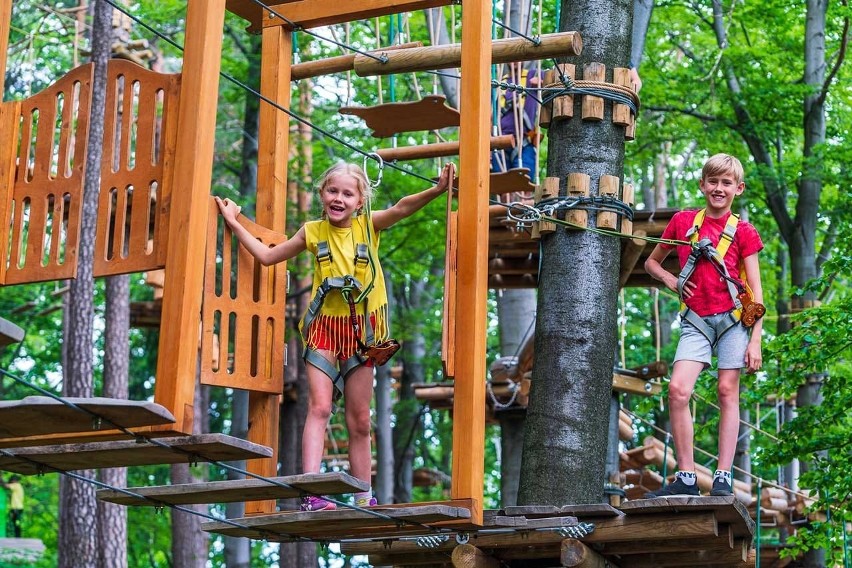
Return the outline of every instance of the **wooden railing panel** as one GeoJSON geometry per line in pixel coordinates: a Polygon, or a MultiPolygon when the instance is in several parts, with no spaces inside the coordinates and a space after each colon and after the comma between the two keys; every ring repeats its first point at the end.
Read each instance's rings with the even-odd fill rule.
{"type": "Polygon", "coordinates": [[[103,276],[158,269],[164,266],[171,184],[170,168],[174,152],[180,76],[153,72],[126,60],[111,60],[108,68],[106,113],[95,261],[95,276],[103,276]]]}
{"type": "MultiPolygon", "coordinates": [[[[243,247],[238,245],[229,228],[224,223],[212,198],[209,219],[202,318],[201,383],[205,384],[278,394],[282,392],[285,346],[284,329],[284,313],[286,305],[286,268],[284,263],[265,267],[255,260],[243,247]]],[[[283,242],[287,237],[240,217],[240,222],[263,243],[271,245],[283,242]]]]}
{"type": "Polygon", "coordinates": [[[76,274],[76,267],[86,150],[88,134],[92,64],[75,68],[48,88],[20,103],[16,133],[12,140],[17,142],[18,154],[11,201],[4,216],[9,220],[10,240],[3,259],[6,268],[4,284],[12,284],[71,278],[76,274]]]}

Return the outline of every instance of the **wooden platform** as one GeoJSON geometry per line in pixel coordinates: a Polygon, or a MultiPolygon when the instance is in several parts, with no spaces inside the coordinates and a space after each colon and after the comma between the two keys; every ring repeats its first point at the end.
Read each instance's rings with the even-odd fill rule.
{"type": "MultiPolygon", "coordinates": [[[[667,505],[654,500],[634,501],[618,510],[605,505],[550,507],[511,507],[490,517],[504,519],[519,517],[525,521],[513,527],[506,524],[503,531],[490,527],[466,533],[467,543],[478,549],[482,566],[525,566],[533,560],[547,566],[570,565],[562,562],[565,547],[579,546],[575,541],[581,542],[598,563],[581,564],[585,566],[637,567],[678,566],[754,566],[754,558],[751,546],[750,520],[744,508],[731,497],[672,498],[667,505]],[[566,512],[573,512],[579,523],[593,523],[594,531],[574,540],[563,527],[548,525],[548,521],[565,519],[566,512]]],[[[451,555],[459,544],[454,535],[432,548],[424,548],[412,539],[382,539],[378,534],[372,542],[342,541],[340,550],[347,555],[368,555],[372,565],[430,564],[436,566],[452,567],[451,555]]]]}
{"type": "Polygon", "coordinates": [[[55,399],[44,396],[31,396],[20,400],[0,401],[0,439],[78,432],[114,429],[109,422],[126,428],[170,424],[175,422],[174,416],[163,406],[150,402],[95,397],[91,398],[66,398],[67,401],[85,410],[78,410],[55,399]],[[105,419],[98,425],[95,419],[88,411],[105,419]]]}
{"type": "Polygon", "coordinates": [[[284,487],[259,479],[248,479],[174,485],[130,488],[127,490],[139,495],[139,498],[116,490],[99,490],[96,495],[100,500],[121,505],[134,506],[153,506],[164,503],[175,505],[204,504],[267,500],[299,497],[304,492],[315,494],[332,495],[365,491],[369,490],[369,484],[344,473],[334,472],[319,474],[305,474],[270,478],[273,481],[290,487],[284,487]],[[147,497],[157,501],[145,499],[147,497]]]}
{"type": "Polygon", "coordinates": [[[134,440],[5,449],[0,456],[0,469],[26,475],[45,473],[58,470],[62,471],[162,464],[226,461],[271,457],[272,449],[223,434],[204,434],[202,435],[158,439],[157,444],[150,442],[138,442],[134,440]]]}
{"type": "Polygon", "coordinates": [[[349,538],[363,538],[378,535],[398,536],[429,533],[421,525],[465,520],[470,517],[470,509],[440,504],[425,504],[421,506],[415,505],[376,507],[370,510],[390,516],[395,520],[377,517],[367,512],[346,508],[339,508],[333,511],[321,511],[311,512],[291,511],[229,520],[245,527],[236,527],[226,522],[210,522],[202,524],[203,530],[224,535],[267,540],[277,542],[289,542],[300,537],[318,541],[338,541],[349,538]]]}

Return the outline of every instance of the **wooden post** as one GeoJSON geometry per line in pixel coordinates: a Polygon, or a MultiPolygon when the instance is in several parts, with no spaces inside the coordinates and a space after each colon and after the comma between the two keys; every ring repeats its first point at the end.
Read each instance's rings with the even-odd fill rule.
{"type": "MultiPolygon", "coordinates": [[[[258,164],[256,218],[259,225],[284,233],[286,224],[287,169],[289,144],[289,116],[262,100],[259,109],[258,164]]],[[[261,94],[285,108],[289,108],[291,93],[292,33],[282,27],[264,28],[262,35],[261,72],[261,94]]],[[[274,451],[271,459],[248,460],[245,467],[249,472],[268,477],[277,475],[279,424],[279,395],[259,392],[249,392],[249,425],[247,439],[252,442],[271,447],[274,451]]],[[[276,504],[274,500],[246,502],[245,515],[275,512],[276,504]]]]}
{"type": "MultiPolygon", "coordinates": [[[[625,104],[613,103],[612,123],[627,127],[631,122],[631,112],[629,107],[625,104]]],[[[617,67],[613,69],[613,84],[632,88],[632,83],[629,76],[629,69],[625,68],[617,67]]]]}
{"type": "MultiPolygon", "coordinates": [[[[582,120],[599,121],[603,120],[604,114],[604,98],[595,96],[584,95],[582,101],[582,120]]],[[[583,76],[583,80],[592,81],[605,81],[606,66],[596,62],[592,62],[584,65],[583,76]]]]}
{"type": "Polygon", "coordinates": [[[8,44],[11,22],[11,16],[12,0],[0,0],[0,102],[2,102],[5,88],[5,75],[7,63],[7,56],[8,44]]]}
{"type": "MultiPolygon", "coordinates": [[[[589,197],[590,177],[582,173],[569,173],[567,180],[567,192],[570,197],[589,197]]],[[[588,212],[580,209],[572,209],[567,212],[566,219],[569,222],[582,227],[586,227],[588,223],[588,212]]]]}
{"type": "Polygon", "coordinates": [[[466,2],[462,17],[460,158],[459,175],[461,186],[459,191],[457,305],[465,308],[458,310],[456,322],[456,350],[466,355],[456,360],[453,432],[452,499],[472,499],[470,523],[483,524],[482,502],[483,498],[486,351],[486,316],[488,253],[488,224],[490,113],[491,2],[487,0],[466,2]]]}
{"type": "MultiPolygon", "coordinates": [[[[553,106],[553,100],[549,103],[541,105],[539,116],[539,126],[545,129],[549,128],[551,121],[553,106]]],[[[554,69],[549,69],[544,72],[542,87],[547,87],[555,82],[556,73],[554,69]]]]}
{"type": "MultiPolygon", "coordinates": [[[[564,95],[554,99],[551,120],[553,122],[572,118],[574,113],[574,97],[571,95],[564,95]]],[[[575,78],[576,68],[574,64],[560,64],[559,67],[565,78],[571,79],[575,78]]],[[[556,78],[562,77],[558,73],[556,78]]]]}
{"type": "Polygon", "coordinates": [[[499,560],[487,554],[480,549],[470,544],[460,544],[453,549],[451,557],[454,568],[499,568],[503,565],[499,560]]]}
{"type": "MultiPolygon", "coordinates": [[[[635,196],[633,184],[625,183],[622,189],[622,196],[621,200],[629,206],[633,210],[635,207],[635,196]]],[[[621,233],[628,235],[633,234],[633,221],[625,217],[621,217],[621,233]]]]}
{"type": "MultiPolygon", "coordinates": [[[[599,196],[606,197],[615,198],[619,192],[620,179],[616,176],[608,175],[604,174],[599,178],[599,196]]],[[[618,217],[617,213],[610,211],[598,211],[596,226],[599,228],[604,228],[613,230],[617,227],[618,217]]]]}
{"type": "Polygon", "coordinates": [[[155,401],[170,410],[177,419],[173,428],[186,433],[192,433],[194,391],[197,379],[197,365],[209,201],[212,170],[225,0],[189,0],[187,6],[184,59],[182,75],[182,94],[178,116],[172,199],[164,284],[155,401]]]}
{"type": "MultiPolygon", "coordinates": [[[[555,177],[546,177],[543,183],[536,186],[534,197],[535,202],[538,203],[543,199],[558,196],[559,188],[559,178],[555,177]]],[[[531,234],[532,239],[539,239],[541,235],[555,231],[556,225],[551,221],[541,221],[534,224],[531,234]]]]}
{"type": "Polygon", "coordinates": [[[569,538],[562,541],[560,559],[562,566],[573,568],[617,568],[617,566],[578,540],[573,538],[569,538]]]}

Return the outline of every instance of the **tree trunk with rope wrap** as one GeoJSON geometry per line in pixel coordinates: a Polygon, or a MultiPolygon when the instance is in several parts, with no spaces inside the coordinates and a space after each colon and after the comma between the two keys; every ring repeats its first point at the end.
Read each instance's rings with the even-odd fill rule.
{"type": "MultiPolygon", "coordinates": [[[[520,505],[540,504],[559,505],[603,502],[609,409],[612,385],[612,365],[617,336],[616,318],[620,256],[620,239],[583,230],[560,229],[542,237],[534,369],[527,418],[519,497],[520,505]]],[[[625,128],[611,123],[611,103],[606,103],[603,121],[583,121],[577,111],[573,119],[552,123],[549,132],[548,175],[565,180],[569,173],[583,173],[591,178],[590,195],[598,196],[598,181],[602,175],[623,176],[625,128]]],[[[612,67],[626,67],[629,59],[632,0],[583,0],[564,3],[559,30],[576,30],[583,36],[583,55],[572,60],[580,75],[584,64],[595,62],[605,65],[611,78],[612,67]]],[[[596,214],[589,213],[589,226],[595,226],[596,214]]],[[[565,195],[565,184],[562,180],[559,195],[565,195]]]]}

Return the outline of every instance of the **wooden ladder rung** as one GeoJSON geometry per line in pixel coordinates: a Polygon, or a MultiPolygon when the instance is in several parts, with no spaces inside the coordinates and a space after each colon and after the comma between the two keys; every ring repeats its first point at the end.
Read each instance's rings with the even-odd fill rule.
{"type": "Polygon", "coordinates": [[[89,413],[69,406],[55,399],[44,396],[30,396],[20,400],[0,401],[0,439],[82,432],[91,432],[97,429],[109,430],[115,428],[109,422],[127,428],[171,424],[175,421],[174,416],[164,406],[151,402],[97,397],[87,398],[65,398],[70,403],[103,418],[99,426],[95,424],[96,419],[89,413]]]}
{"type": "Polygon", "coordinates": [[[368,107],[343,107],[339,109],[340,114],[356,116],[363,119],[368,127],[373,129],[372,136],[382,138],[405,132],[433,130],[460,125],[460,116],[459,111],[446,105],[446,97],[437,95],[429,95],[415,102],[390,103],[368,107]]]}
{"type": "Polygon", "coordinates": [[[149,441],[115,441],[8,449],[3,452],[9,455],[0,456],[0,469],[26,475],[63,471],[147,465],[239,460],[271,457],[273,452],[270,448],[222,434],[205,434],[201,435],[157,439],[156,443],[149,441]]]}
{"type": "Polygon", "coordinates": [[[260,479],[244,479],[186,484],[130,488],[126,490],[139,496],[128,495],[123,491],[107,489],[98,491],[97,496],[100,500],[121,505],[134,506],[155,506],[165,503],[175,505],[206,504],[291,498],[301,496],[304,492],[312,494],[336,494],[351,493],[370,490],[368,483],[341,472],[333,472],[274,477],[269,481],[260,479]],[[270,481],[288,486],[273,485],[270,481]]]}

